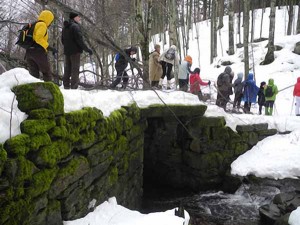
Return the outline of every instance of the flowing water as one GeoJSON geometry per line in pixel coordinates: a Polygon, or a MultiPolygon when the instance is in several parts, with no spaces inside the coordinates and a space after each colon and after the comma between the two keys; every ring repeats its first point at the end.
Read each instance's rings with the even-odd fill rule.
{"type": "Polygon", "coordinates": [[[144,212],[162,211],[182,205],[184,209],[188,211],[191,216],[193,225],[264,225],[260,221],[258,208],[265,204],[269,204],[276,194],[280,193],[279,187],[273,186],[269,184],[254,184],[248,185],[244,184],[233,194],[228,194],[221,192],[206,192],[194,194],[187,194],[187,192],[175,192],[168,190],[162,190],[164,189],[156,190],[151,187],[151,191],[145,191],[144,208],[144,212]]]}

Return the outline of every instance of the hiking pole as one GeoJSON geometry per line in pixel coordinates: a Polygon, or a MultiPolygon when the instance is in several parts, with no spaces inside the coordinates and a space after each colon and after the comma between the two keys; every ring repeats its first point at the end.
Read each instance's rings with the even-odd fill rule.
{"type": "Polygon", "coordinates": [[[293,97],[292,105],[291,109],[290,116],[292,115],[293,106],[294,106],[295,97],[293,97]]]}
{"type": "Polygon", "coordinates": [[[92,71],[94,75],[94,79],[95,83],[97,83],[97,79],[96,81],[97,77],[95,73],[93,62],[92,57],[92,55],[89,55],[90,63],[92,67],[92,71]]]}

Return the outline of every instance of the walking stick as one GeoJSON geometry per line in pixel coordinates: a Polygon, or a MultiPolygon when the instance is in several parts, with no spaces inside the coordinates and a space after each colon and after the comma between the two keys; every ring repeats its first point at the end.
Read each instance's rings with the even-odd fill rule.
{"type": "Polygon", "coordinates": [[[292,112],[294,104],[295,97],[293,97],[292,105],[290,115],[292,115],[292,112]]]}

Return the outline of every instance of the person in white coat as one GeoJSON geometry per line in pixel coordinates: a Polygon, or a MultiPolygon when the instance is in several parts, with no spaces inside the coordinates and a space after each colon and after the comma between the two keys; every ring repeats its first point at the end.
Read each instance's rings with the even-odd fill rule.
{"type": "Polygon", "coordinates": [[[178,66],[179,62],[179,59],[176,46],[174,45],[172,45],[169,49],[161,54],[159,60],[162,65],[163,73],[161,78],[159,82],[159,87],[162,88],[162,84],[165,77],[166,75],[167,77],[167,89],[170,89],[171,81],[171,72],[173,68],[173,66],[178,66]]]}

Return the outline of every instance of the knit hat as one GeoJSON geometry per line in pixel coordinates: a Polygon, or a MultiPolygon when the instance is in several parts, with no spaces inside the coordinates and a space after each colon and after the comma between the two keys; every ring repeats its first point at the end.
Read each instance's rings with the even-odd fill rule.
{"type": "Polygon", "coordinates": [[[171,48],[175,50],[177,50],[177,47],[175,45],[171,45],[170,49],[171,48]]]}
{"type": "Polygon", "coordinates": [[[130,48],[131,53],[132,52],[137,53],[138,50],[137,47],[133,46],[131,47],[130,48]]]}
{"type": "Polygon", "coordinates": [[[192,57],[188,55],[184,58],[185,59],[183,60],[189,62],[192,66],[192,57]]]}
{"type": "Polygon", "coordinates": [[[75,17],[79,16],[79,14],[74,12],[71,12],[69,15],[70,20],[71,19],[74,19],[75,17]]]}

